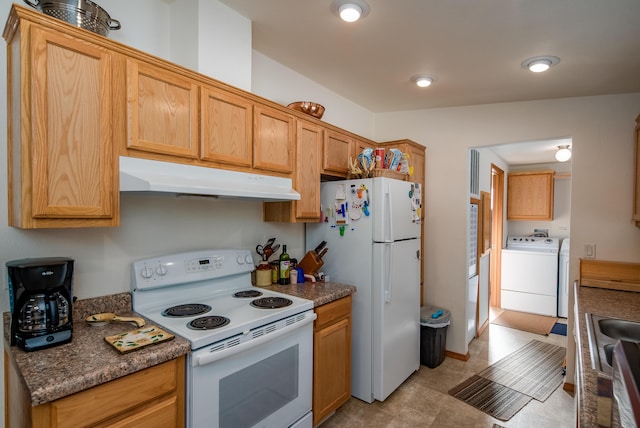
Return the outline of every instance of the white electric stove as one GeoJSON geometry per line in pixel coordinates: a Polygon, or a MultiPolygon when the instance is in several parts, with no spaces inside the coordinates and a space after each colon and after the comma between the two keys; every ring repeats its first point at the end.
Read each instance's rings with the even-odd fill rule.
{"type": "Polygon", "coordinates": [[[257,287],[251,286],[251,272],[254,268],[250,250],[204,250],[169,255],[136,261],[132,266],[132,281],[133,309],[160,326],[191,341],[192,351],[188,357],[187,378],[187,425],[191,427],[259,426],[264,427],[311,427],[312,359],[312,324],[316,317],[312,301],[257,287]],[[251,412],[245,411],[243,405],[251,405],[251,412]],[[239,381],[243,388],[236,388],[239,381]]]}

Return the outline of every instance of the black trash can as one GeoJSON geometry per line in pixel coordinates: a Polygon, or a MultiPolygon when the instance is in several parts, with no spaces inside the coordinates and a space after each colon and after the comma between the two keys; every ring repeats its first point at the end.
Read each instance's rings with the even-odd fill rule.
{"type": "Polygon", "coordinates": [[[443,361],[445,357],[447,326],[448,327],[450,323],[450,311],[432,306],[423,306],[421,309],[420,360],[421,364],[433,368],[439,366],[443,361]]]}

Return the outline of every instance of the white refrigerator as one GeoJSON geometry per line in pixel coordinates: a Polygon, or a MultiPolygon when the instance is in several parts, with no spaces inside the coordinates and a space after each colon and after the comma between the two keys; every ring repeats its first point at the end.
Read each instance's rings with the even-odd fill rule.
{"type": "Polygon", "coordinates": [[[326,182],[321,184],[322,223],[306,225],[306,246],[309,251],[325,240],[328,251],[323,258],[324,264],[320,270],[329,276],[329,281],[354,285],[358,289],[353,296],[352,317],[352,395],[368,403],[384,400],[420,366],[420,227],[422,190],[419,184],[385,178],[373,178],[326,182]]]}

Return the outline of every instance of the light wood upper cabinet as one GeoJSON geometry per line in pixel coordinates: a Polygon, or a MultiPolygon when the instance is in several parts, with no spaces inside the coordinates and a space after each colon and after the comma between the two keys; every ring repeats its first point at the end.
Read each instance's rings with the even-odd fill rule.
{"type": "Polygon", "coordinates": [[[294,177],[294,187],[301,195],[301,199],[295,202],[296,208],[296,219],[301,220],[306,220],[319,221],[320,215],[320,167],[322,148],[323,131],[321,127],[306,121],[297,120],[296,170],[294,177]]]}
{"type": "Polygon", "coordinates": [[[195,159],[198,155],[198,85],[190,79],[174,72],[130,58],[127,58],[127,96],[128,148],[195,159]]]}
{"type": "Polygon", "coordinates": [[[349,136],[327,128],[324,135],[322,173],[330,175],[347,176],[349,165],[349,157],[353,155],[353,140],[349,136]]]}
{"type": "Polygon", "coordinates": [[[640,228],[640,115],[636,118],[635,139],[635,165],[634,178],[635,176],[634,185],[634,204],[633,221],[635,221],[636,226],[640,228]]]}
{"type": "Polygon", "coordinates": [[[507,195],[507,220],[553,220],[554,176],[555,172],[552,170],[529,172],[516,172],[508,174],[507,195]]]}
{"type": "Polygon", "coordinates": [[[252,123],[253,113],[253,103],[246,98],[212,87],[203,87],[201,92],[202,130],[202,156],[203,160],[244,167],[252,167],[253,143],[252,123]]]}
{"type": "Polygon", "coordinates": [[[8,143],[9,181],[9,225],[22,228],[96,227],[119,225],[119,196],[117,190],[117,169],[114,163],[112,63],[114,54],[103,46],[39,26],[12,13],[4,34],[9,46],[7,54],[8,70],[8,109],[9,139],[8,143]]]}
{"type": "Polygon", "coordinates": [[[354,139],[352,144],[353,150],[352,158],[355,160],[359,154],[363,152],[363,150],[367,148],[372,148],[370,149],[375,150],[376,146],[377,145],[373,142],[366,141],[361,139],[354,139]]]}
{"type": "Polygon", "coordinates": [[[294,154],[292,148],[295,143],[295,132],[294,117],[279,110],[260,104],[254,104],[254,157],[253,168],[260,169],[289,175],[293,172],[294,154]]]}
{"type": "Polygon", "coordinates": [[[264,204],[263,221],[280,222],[316,222],[320,220],[320,173],[323,136],[323,127],[298,118],[296,128],[296,145],[295,149],[296,159],[295,172],[293,178],[293,187],[301,196],[300,201],[270,202],[264,204]]]}
{"type": "Polygon", "coordinates": [[[409,139],[405,139],[403,140],[398,140],[386,142],[378,144],[379,147],[383,147],[386,150],[393,148],[395,148],[408,155],[409,159],[409,164],[413,170],[413,174],[410,178],[410,181],[414,182],[421,183],[424,189],[425,182],[426,154],[425,147],[409,139]]]}

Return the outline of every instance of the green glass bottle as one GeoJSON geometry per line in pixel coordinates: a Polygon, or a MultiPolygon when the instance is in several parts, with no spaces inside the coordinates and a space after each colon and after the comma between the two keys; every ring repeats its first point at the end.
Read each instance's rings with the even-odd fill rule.
{"type": "Polygon", "coordinates": [[[283,249],[281,254],[279,258],[279,281],[278,281],[280,285],[286,285],[290,284],[289,270],[290,262],[290,258],[288,254],[286,245],[283,245],[283,249]]]}

